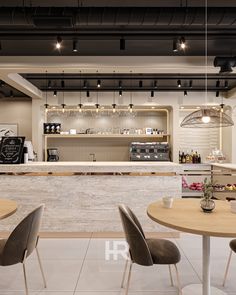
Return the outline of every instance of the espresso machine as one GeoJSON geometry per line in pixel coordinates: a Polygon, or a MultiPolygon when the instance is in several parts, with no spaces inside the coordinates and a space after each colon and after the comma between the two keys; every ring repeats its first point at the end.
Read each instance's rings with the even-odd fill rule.
{"type": "Polygon", "coordinates": [[[170,148],[168,143],[166,142],[132,142],[130,146],[130,160],[133,161],[170,161],[170,148]]]}
{"type": "Polygon", "coordinates": [[[47,151],[47,161],[50,162],[55,162],[59,161],[58,149],[56,148],[48,148],[47,151]]]}

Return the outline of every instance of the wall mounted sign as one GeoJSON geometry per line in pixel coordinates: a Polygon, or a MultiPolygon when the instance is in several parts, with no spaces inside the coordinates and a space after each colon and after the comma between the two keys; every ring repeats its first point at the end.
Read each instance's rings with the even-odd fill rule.
{"type": "Polygon", "coordinates": [[[26,137],[13,137],[9,136],[11,137],[2,137],[2,139],[0,145],[0,164],[20,164],[22,156],[25,138],[26,137]]]}

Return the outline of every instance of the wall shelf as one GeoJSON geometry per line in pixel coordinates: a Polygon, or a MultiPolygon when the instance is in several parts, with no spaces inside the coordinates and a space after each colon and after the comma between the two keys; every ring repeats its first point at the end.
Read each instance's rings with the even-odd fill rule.
{"type": "Polygon", "coordinates": [[[69,134],[63,135],[65,134],[44,134],[45,138],[76,138],[80,139],[101,138],[124,138],[161,138],[171,136],[168,134],[148,135],[144,134],[79,134],[73,135],[69,134]]]}

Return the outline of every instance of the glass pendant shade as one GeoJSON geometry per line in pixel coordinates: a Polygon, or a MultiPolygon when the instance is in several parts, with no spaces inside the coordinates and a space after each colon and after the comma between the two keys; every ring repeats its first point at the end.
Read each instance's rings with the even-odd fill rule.
{"type": "Polygon", "coordinates": [[[226,127],[233,126],[234,124],[233,119],[232,121],[231,117],[217,109],[208,108],[204,108],[193,112],[186,116],[181,123],[180,127],[187,128],[213,128],[226,127]]]}

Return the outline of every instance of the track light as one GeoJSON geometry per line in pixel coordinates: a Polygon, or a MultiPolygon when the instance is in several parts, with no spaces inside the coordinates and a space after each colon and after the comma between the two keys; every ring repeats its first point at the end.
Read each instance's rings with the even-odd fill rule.
{"type": "Polygon", "coordinates": [[[228,88],[229,86],[227,79],[224,84],[224,88],[228,88]]]}
{"type": "Polygon", "coordinates": [[[101,86],[101,80],[97,80],[97,87],[100,88],[101,86]]]}
{"type": "Polygon", "coordinates": [[[187,90],[184,90],[184,96],[187,96],[188,95],[187,90]]]}
{"type": "Polygon", "coordinates": [[[217,89],[216,93],[216,97],[219,97],[219,91],[217,89]]]}
{"type": "Polygon", "coordinates": [[[189,87],[192,88],[193,81],[191,79],[189,82],[189,87]]]}
{"type": "Polygon", "coordinates": [[[78,42],[79,41],[75,40],[73,42],[73,52],[77,52],[78,50],[78,42]]]}
{"type": "Polygon", "coordinates": [[[122,90],[119,91],[119,95],[121,98],[122,94],[122,90]]]}
{"type": "Polygon", "coordinates": [[[116,111],[116,104],[114,102],[112,105],[112,110],[114,114],[116,111]]]}
{"type": "Polygon", "coordinates": [[[61,47],[62,42],[62,38],[59,36],[57,36],[56,49],[60,49],[61,47]]]}
{"type": "Polygon", "coordinates": [[[178,80],[177,83],[177,85],[180,89],[181,85],[181,80],[178,80]]]}
{"type": "Polygon", "coordinates": [[[178,52],[178,41],[179,40],[175,39],[173,41],[173,52],[178,52]]]}
{"type": "Polygon", "coordinates": [[[65,83],[63,79],[61,82],[61,88],[64,88],[65,87],[65,83]]]}
{"type": "Polygon", "coordinates": [[[91,91],[87,90],[86,95],[88,97],[90,97],[90,92],[91,91]]]}
{"type": "Polygon", "coordinates": [[[124,38],[121,38],[120,41],[120,50],[125,50],[126,44],[126,42],[124,38]]]}
{"type": "Polygon", "coordinates": [[[58,91],[54,90],[53,95],[55,98],[57,96],[57,92],[58,91]]]}
{"type": "Polygon", "coordinates": [[[122,88],[122,81],[119,81],[119,88],[122,88]]]}
{"type": "Polygon", "coordinates": [[[143,86],[143,81],[141,79],[139,82],[139,87],[142,88],[143,86]]]}
{"type": "Polygon", "coordinates": [[[2,42],[0,40],[0,50],[2,50],[2,42]]]}
{"type": "Polygon", "coordinates": [[[87,88],[87,80],[84,80],[83,84],[83,88],[87,88]]]}
{"type": "Polygon", "coordinates": [[[154,90],[151,90],[151,97],[154,97],[154,90]]]}
{"type": "Polygon", "coordinates": [[[5,84],[5,82],[1,80],[0,81],[0,87],[3,87],[5,84]]]}
{"type": "Polygon", "coordinates": [[[83,104],[79,103],[78,105],[79,109],[79,112],[82,112],[82,108],[83,104]]]}
{"type": "Polygon", "coordinates": [[[157,89],[157,81],[154,81],[154,88],[157,89]]]}
{"type": "Polygon", "coordinates": [[[131,102],[129,105],[129,110],[131,114],[133,111],[133,104],[131,102]]]}
{"type": "Polygon", "coordinates": [[[50,90],[51,87],[51,83],[52,85],[51,80],[49,80],[48,83],[48,87],[50,90]]]}
{"type": "Polygon", "coordinates": [[[220,80],[217,80],[216,83],[216,87],[219,88],[220,86],[220,80]]]}
{"type": "Polygon", "coordinates": [[[14,95],[12,89],[10,92],[10,97],[13,97],[14,95]]]}
{"type": "Polygon", "coordinates": [[[97,103],[95,105],[96,107],[96,111],[98,114],[99,110],[99,104],[97,103]]]}
{"type": "Polygon", "coordinates": [[[184,50],[186,47],[186,42],[184,37],[181,37],[179,41],[180,48],[184,50]]]}

